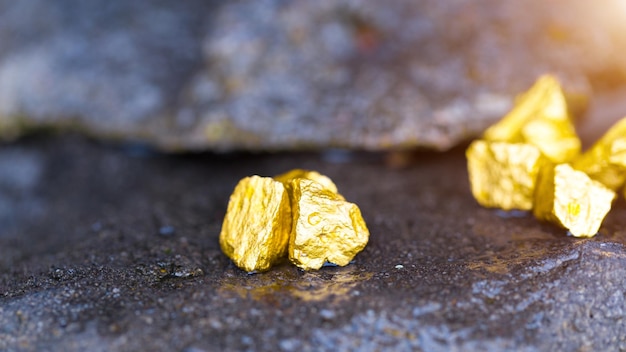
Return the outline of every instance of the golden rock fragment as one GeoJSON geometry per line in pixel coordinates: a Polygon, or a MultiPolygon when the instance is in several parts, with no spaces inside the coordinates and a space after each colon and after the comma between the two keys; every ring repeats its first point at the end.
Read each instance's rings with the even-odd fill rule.
{"type": "Polygon", "coordinates": [[[337,187],[329,178],[314,171],[295,169],[272,178],[253,176],[242,179],[236,187],[231,196],[220,236],[220,245],[224,253],[240,268],[250,272],[268,270],[270,266],[288,255],[292,263],[305,270],[318,269],[328,262],[342,266],[347,265],[368,243],[369,233],[359,210],[355,204],[347,202],[337,191],[337,187]]]}
{"type": "Polygon", "coordinates": [[[537,175],[540,169],[549,162],[558,163],[570,161],[580,153],[581,144],[570,117],[564,92],[555,78],[547,75],[537,80],[534,86],[521,96],[511,111],[497,123],[485,131],[482,141],[476,141],[467,149],[468,167],[473,195],[481,205],[488,207],[497,207],[506,210],[518,209],[523,210],[532,210],[537,175]]]}
{"type": "Polygon", "coordinates": [[[243,179],[238,183],[231,195],[220,235],[220,245],[223,252],[240,268],[248,272],[265,271],[282,258],[286,256],[292,224],[292,220],[289,197],[283,184],[268,177],[251,176],[243,179]]]}
{"type": "Polygon", "coordinates": [[[475,198],[482,206],[500,208],[506,210],[518,209],[523,210],[530,210],[533,205],[536,182],[540,169],[549,163],[537,147],[530,144],[498,142],[490,142],[482,140],[477,140],[470,145],[466,152],[471,190],[475,198]]]}
{"type": "Polygon", "coordinates": [[[598,231],[604,218],[611,208],[611,204],[615,197],[615,193],[599,182],[593,180],[583,172],[575,170],[568,164],[560,164],[553,167],[544,167],[539,175],[533,212],[538,219],[550,221],[569,230],[574,237],[593,237],[598,231]]]}
{"type": "Polygon", "coordinates": [[[576,169],[584,172],[593,179],[600,182],[612,190],[616,191],[623,185],[626,180],[626,117],[619,121],[587,151],[575,160],[571,165],[576,169]]]}
{"type": "Polygon", "coordinates": [[[580,153],[581,143],[575,131],[567,105],[566,97],[558,81],[552,76],[546,75],[539,78],[535,84],[518,99],[512,110],[497,123],[493,125],[484,132],[483,139],[490,141],[494,141],[514,143],[526,143],[534,145],[553,163],[569,162],[580,153]]]}
{"type": "Polygon", "coordinates": [[[338,190],[336,186],[330,178],[315,171],[300,169],[294,169],[284,173],[273,177],[276,180],[282,182],[287,186],[293,179],[300,178],[308,179],[319,183],[329,190],[335,193],[338,193],[338,190]]]}
{"type": "Polygon", "coordinates": [[[305,270],[318,269],[328,262],[341,266],[347,265],[367,244],[369,237],[369,232],[358,208],[355,204],[345,201],[343,197],[330,190],[320,183],[304,178],[296,178],[291,181],[292,199],[293,225],[291,236],[289,242],[289,259],[295,265],[305,270]]]}

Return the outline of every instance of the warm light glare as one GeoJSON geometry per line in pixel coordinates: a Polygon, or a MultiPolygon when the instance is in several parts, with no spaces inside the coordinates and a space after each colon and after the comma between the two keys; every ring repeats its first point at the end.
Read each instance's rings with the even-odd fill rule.
{"type": "Polygon", "coordinates": [[[615,8],[615,12],[613,15],[619,24],[620,27],[626,24],[626,0],[613,0],[614,5],[610,8],[615,8]]]}
{"type": "Polygon", "coordinates": [[[617,3],[618,7],[626,17],[626,0],[615,0],[617,3]]]}

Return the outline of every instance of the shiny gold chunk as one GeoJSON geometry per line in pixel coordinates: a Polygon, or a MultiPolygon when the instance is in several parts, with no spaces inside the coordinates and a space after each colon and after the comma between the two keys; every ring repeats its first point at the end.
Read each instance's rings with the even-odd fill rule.
{"type": "Polygon", "coordinates": [[[486,130],[483,136],[484,140],[514,143],[528,143],[534,145],[551,161],[555,163],[569,162],[580,153],[581,144],[573,126],[564,93],[558,81],[553,76],[545,75],[538,79],[532,87],[518,99],[512,110],[500,121],[486,130]]]}
{"type": "Polygon", "coordinates": [[[227,211],[220,235],[220,245],[223,252],[240,268],[249,272],[268,270],[273,265],[287,254],[289,239],[292,223],[290,204],[288,194],[283,184],[268,177],[251,176],[241,180],[235,188],[230,198],[227,211]]]}
{"type": "Polygon", "coordinates": [[[617,190],[623,185],[626,180],[626,117],[611,127],[608,132],[587,151],[573,162],[573,167],[578,170],[585,172],[593,179],[600,182],[612,190],[617,190]]]}
{"type": "Polygon", "coordinates": [[[315,171],[300,169],[294,169],[292,170],[274,177],[275,180],[282,182],[287,185],[294,179],[299,178],[303,178],[315,181],[321,184],[327,189],[335,193],[338,193],[338,190],[336,186],[330,178],[315,171]]]}
{"type": "Polygon", "coordinates": [[[615,197],[615,193],[600,183],[589,178],[585,173],[575,170],[568,164],[560,164],[554,167],[544,167],[539,175],[533,212],[538,219],[550,221],[569,230],[574,237],[592,237],[597,233],[604,218],[611,208],[611,204],[615,197]]]}
{"type": "Polygon", "coordinates": [[[543,156],[538,148],[530,144],[495,142],[477,140],[470,145],[466,152],[468,163],[469,178],[472,192],[476,200],[483,206],[501,208],[505,210],[519,209],[524,210],[531,210],[533,203],[537,176],[541,168],[548,163],[547,159],[543,156]]]}
{"type": "Polygon", "coordinates": [[[344,200],[341,196],[331,191],[318,182],[303,178],[296,178],[291,181],[292,197],[293,226],[289,244],[289,258],[292,263],[304,270],[319,269],[327,262],[342,266],[346,265],[366,246],[369,236],[369,232],[357,206],[344,200]]]}

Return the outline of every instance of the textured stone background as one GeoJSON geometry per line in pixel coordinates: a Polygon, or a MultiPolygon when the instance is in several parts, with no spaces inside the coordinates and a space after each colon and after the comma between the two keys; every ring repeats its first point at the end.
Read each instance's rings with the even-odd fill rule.
{"type": "Polygon", "coordinates": [[[316,351],[320,350],[483,351],[626,350],[624,296],[626,285],[626,203],[620,198],[595,239],[576,239],[523,213],[504,213],[479,207],[470,195],[462,145],[445,153],[352,153],[326,148],[341,147],[372,149],[417,146],[446,149],[476,134],[506,110],[515,94],[528,87],[541,72],[556,71],[571,91],[592,94],[588,115],[576,126],[587,146],[626,112],[624,44],[625,11],[610,0],[601,6],[585,1],[395,1],[391,3],[356,1],[203,1],[169,2],[0,0],[0,137],[10,140],[22,134],[31,134],[12,143],[0,143],[0,351],[217,351],[227,350],[316,351]],[[359,205],[371,232],[371,242],[350,266],[305,273],[285,264],[263,274],[248,275],[238,269],[219,251],[218,236],[230,192],[240,178],[252,174],[273,175],[295,167],[316,169],[332,177],[346,198],[359,205]],[[171,150],[290,149],[328,149],[319,153],[163,155],[145,145],[171,150]],[[57,135],[49,129],[79,132],[57,135]]]}
{"type": "Polygon", "coordinates": [[[472,0],[394,1],[390,3],[357,0],[241,1],[129,2],[121,0],[102,2],[90,1],[0,0],[0,137],[9,138],[39,128],[71,129],[103,138],[145,141],[168,150],[194,149],[300,149],[338,147],[365,149],[404,148],[418,146],[445,149],[476,135],[508,109],[515,94],[525,90],[543,72],[557,73],[572,92],[585,94],[614,88],[625,83],[626,65],[621,54],[626,48],[626,10],[621,0],[608,0],[600,6],[585,0],[528,1],[472,0]]]}

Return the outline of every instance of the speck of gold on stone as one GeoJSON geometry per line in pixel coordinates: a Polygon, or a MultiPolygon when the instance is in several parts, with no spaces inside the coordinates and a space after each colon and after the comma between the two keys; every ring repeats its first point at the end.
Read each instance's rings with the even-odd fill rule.
{"type": "Polygon", "coordinates": [[[611,204],[615,197],[615,193],[601,183],[593,180],[583,172],[575,170],[568,164],[560,164],[553,167],[547,166],[541,170],[536,191],[536,198],[533,213],[538,219],[550,221],[569,230],[574,237],[592,237],[597,233],[604,218],[611,208],[611,204]]]}
{"type": "Polygon", "coordinates": [[[478,203],[486,207],[494,207],[509,210],[517,209],[522,210],[531,210],[533,204],[536,180],[538,174],[541,167],[548,163],[547,159],[542,155],[538,148],[530,144],[498,142],[492,142],[477,140],[472,143],[466,153],[468,161],[468,169],[470,180],[471,190],[478,203]]]}
{"type": "Polygon", "coordinates": [[[584,172],[593,179],[600,182],[609,188],[615,191],[619,189],[624,183],[626,179],[626,118],[623,118],[614,125],[587,151],[575,160],[572,165],[576,169],[584,172]]]}
{"type": "Polygon", "coordinates": [[[289,243],[289,258],[292,263],[304,270],[319,269],[327,262],[342,266],[349,264],[356,254],[363,250],[369,240],[369,232],[358,208],[355,204],[345,201],[343,197],[329,190],[319,183],[308,179],[298,178],[292,181],[293,196],[292,201],[293,227],[289,243]]]}
{"type": "Polygon", "coordinates": [[[220,235],[220,245],[223,252],[240,268],[248,272],[265,271],[282,258],[286,256],[292,224],[292,220],[289,197],[283,184],[268,177],[253,176],[242,179],[236,186],[230,198],[220,235]]]}

